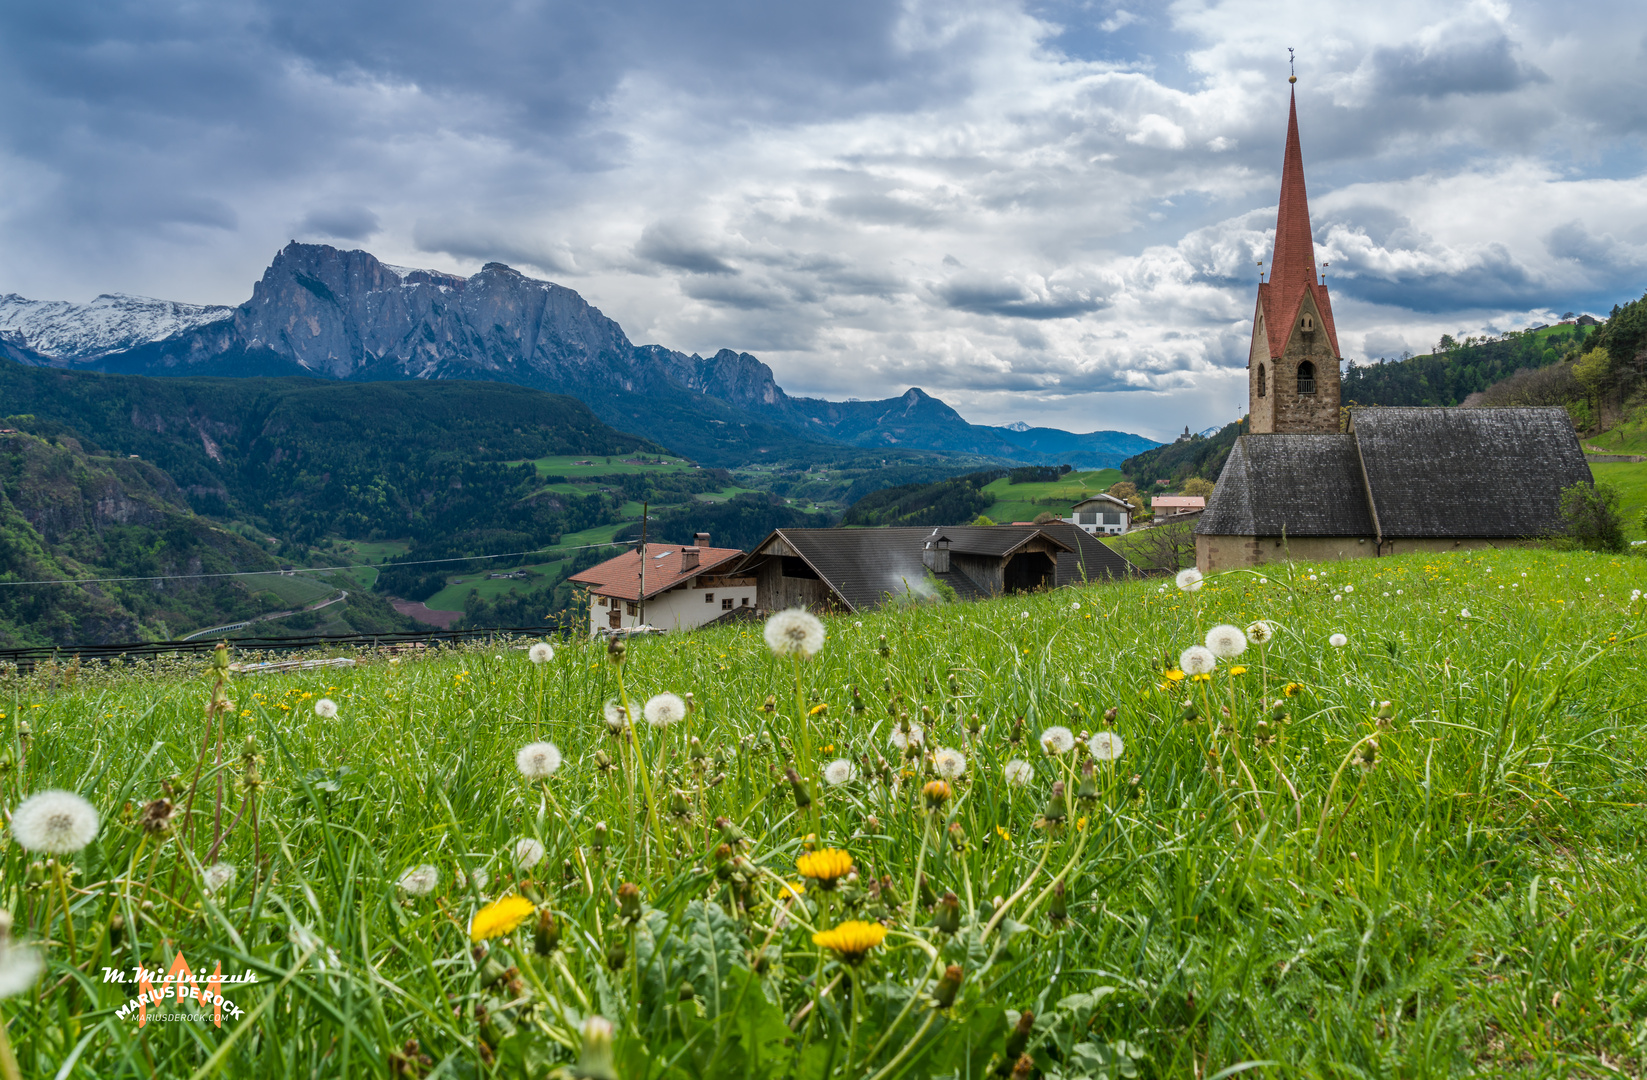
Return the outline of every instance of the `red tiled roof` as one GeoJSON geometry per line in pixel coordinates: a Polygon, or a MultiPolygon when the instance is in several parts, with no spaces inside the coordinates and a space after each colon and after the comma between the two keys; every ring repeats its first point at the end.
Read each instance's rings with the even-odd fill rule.
{"type": "Polygon", "coordinates": [[[1319,311],[1333,356],[1340,355],[1327,287],[1317,275],[1296,111],[1296,93],[1291,100],[1275,241],[1268,282],[1259,285],[1259,297],[1266,315],[1265,321],[1271,357],[1282,356],[1306,292],[1312,296],[1319,311]]]}
{"type": "MultiPolygon", "coordinates": [[[[731,568],[723,565],[744,555],[740,549],[699,547],[699,565],[683,571],[681,567],[683,545],[648,544],[645,578],[646,598],[650,598],[694,576],[712,573],[718,566],[723,572],[731,568]]],[[[633,601],[640,601],[640,575],[641,553],[638,547],[570,577],[570,581],[589,586],[592,593],[633,601]]]]}

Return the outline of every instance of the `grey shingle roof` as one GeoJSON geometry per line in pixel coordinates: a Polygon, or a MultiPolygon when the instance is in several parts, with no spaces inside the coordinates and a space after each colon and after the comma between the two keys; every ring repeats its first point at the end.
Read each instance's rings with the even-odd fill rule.
{"type": "Polygon", "coordinates": [[[1494,409],[1374,408],[1353,410],[1350,421],[1374,495],[1380,532],[1385,538],[1464,537],[1526,537],[1550,534],[1561,527],[1559,508],[1561,489],[1592,478],[1567,412],[1559,407],[1494,409]]]}
{"type": "Polygon", "coordinates": [[[1235,536],[1374,536],[1374,530],[1353,436],[1345,434],[1259,434],[1238,437],[1195,531],[1200,534],[1235,536]]]}
{"type": "Polygon", "coordinates": [[[1088,533],[1066,522],[1058,521],[1040,526],[1047,534],[1065,543],[1075,550],[1058,555],[1054,584],[1058,587],[1108,579],[1118,579],[1138,575],[1138,570],[1122,556],[1088,533]]]}
{"type": "MultiPolygon", "coordinates": [[[[854,610],[870,610],[882,604],[888,594],[900,594],[908,587],[920,590],[928,572],[922,557],[925,541],[935,532],[950,539],[952,552],[1003,556],[1042,533],[1070,550],[1059,554],[1054,583],[1061,586],[1079,580],[1079,567],[1084,559],[1088,581],[1135,572],[1127,561],[1067,523],[1057,522],[1041,526],[949,527],[895,527],[864,529],[780,529],[773,533],[797,552],[854,610]]],[[[953,569],[947,573],[932,575],[955,589],[958,600],[985,599],[986,593],[961,571],[953,569]]],[[[751,555],[746,566],[760,556],[751,555]]]]}

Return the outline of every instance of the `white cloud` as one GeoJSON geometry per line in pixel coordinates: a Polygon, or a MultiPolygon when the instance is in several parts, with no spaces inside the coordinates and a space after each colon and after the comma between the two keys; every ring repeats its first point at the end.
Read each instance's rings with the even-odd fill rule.
{"type": "MultiPolygon", "coordinates": [[[[792,392],[870,398],[918,384],[979,420],[1130,427],[1159,435],[1225,420],[1239,407],[1257,258],[1268,259],[1286,107],[1284,42],[1300,49],[1299,109],[1318,238],[1334,290],[1341,344],[1354,357],[1428,347],[1440,334],[1505,328],[1553,309],[1596,307],[1638,292],[1647,255],[1647,187],[1638,165],[1647,111],[1640,40],[1587,32],[1558,5],[1177,1],[1144,17],[1083,3],[1034,9],[988,0],[776,6],[755,18],[634,3],[467,11],[410,0],[394,27],[303,4],[198,27],[176,15],[179,79],[106,88],[96,50],[18,32],[0,79],[18,106],[0,125],[0,291],[76,299],[118,290],[197,301],[237,302],[294,227],[366,244],[389,261],[470,271],[495,258],[576,287],[638,340],[705,352],[727,346],[760,354],[792,392]]],[[[139,40],[151,29],[114,22],[104,35],[139,40]]],[[[1621,4],[1586,21],[1630,20],[1621,4]]]]}

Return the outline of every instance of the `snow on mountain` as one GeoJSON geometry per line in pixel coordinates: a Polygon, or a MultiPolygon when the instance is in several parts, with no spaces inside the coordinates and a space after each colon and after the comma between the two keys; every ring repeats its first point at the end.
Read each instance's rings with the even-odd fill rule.
{"type": "Polygon", "coordinates": [[[206,324],[231,318],[235,309],[220,305],[198,305],[123,294],[101,294],[88,304],[61,301],[33,301],[12,293],[0,297],[0,333],[44,356],[56,361],[82,361],[166,338],[206,324]]]}
{"type": "Polygon", "coordinates": [[[1023,421],[1018,421],[1004,426],[1006,430],[1023,433],[1031,430],[1031,425],[1023,421]]]}
{"type": "Polygon", "coordinates": [[[1197,433],[1200,437],[1209,438],[1222,430],[1223,425],[1214,425],[1197,433]]]}

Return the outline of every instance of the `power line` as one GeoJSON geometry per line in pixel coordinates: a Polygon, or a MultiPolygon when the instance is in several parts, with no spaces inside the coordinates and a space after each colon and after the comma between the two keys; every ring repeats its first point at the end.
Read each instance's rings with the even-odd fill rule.
{"type": "Polygon", "coordinates": [[[528,551],[492,555],[371,564],[356,564],[339,566],[206,574],[194,574],[23,581],[0,581],[0,586],[20,586],[157,581],[195,579],[215,579],[287,574],[317,573],[390,566],[413,566],[520,557],[555,551],[575,551],[617,546],[634,546],[638,541],[613,542],[566,547],[554,546],[528,551]]]}

